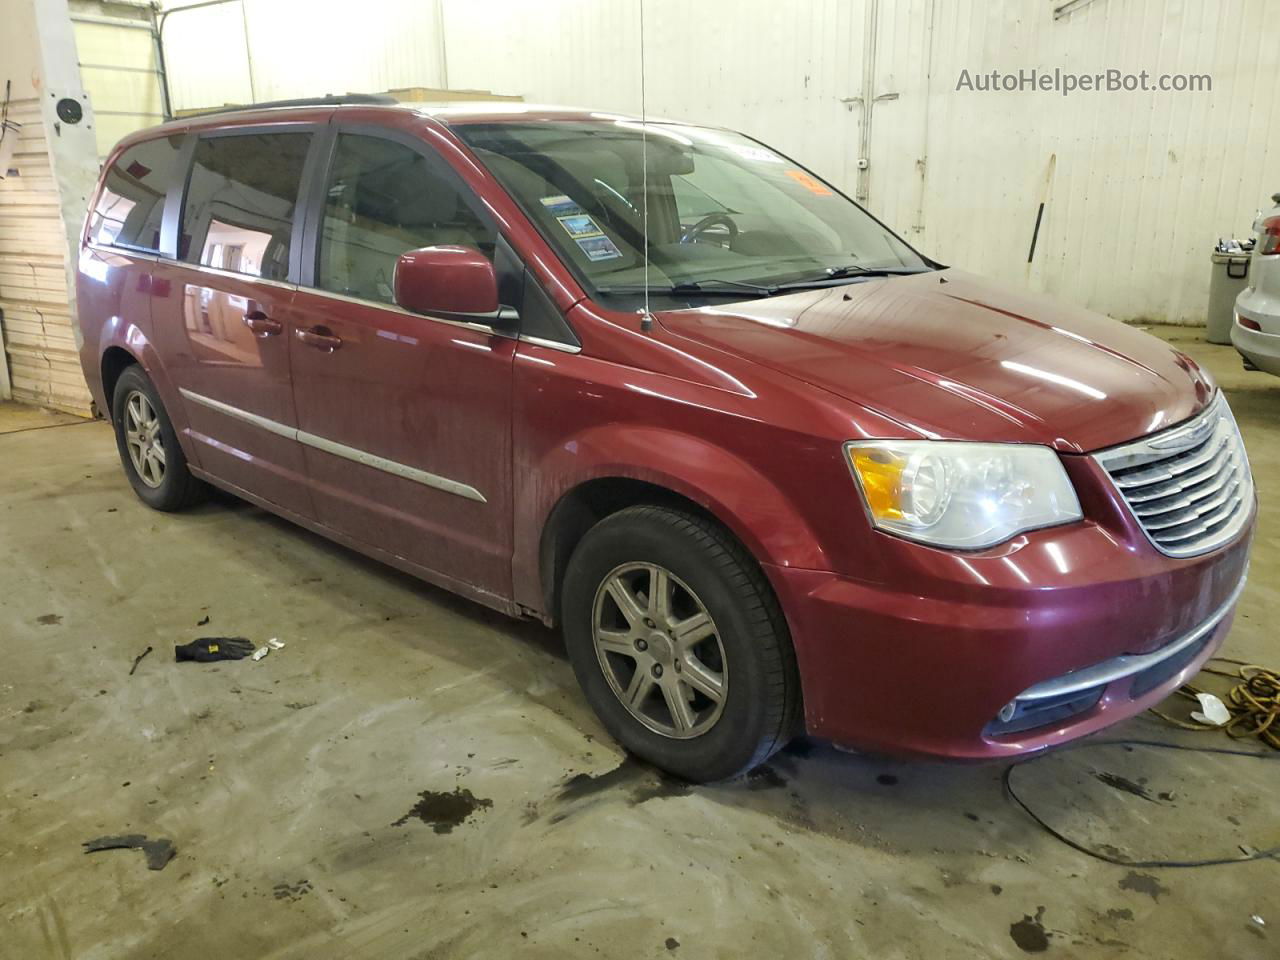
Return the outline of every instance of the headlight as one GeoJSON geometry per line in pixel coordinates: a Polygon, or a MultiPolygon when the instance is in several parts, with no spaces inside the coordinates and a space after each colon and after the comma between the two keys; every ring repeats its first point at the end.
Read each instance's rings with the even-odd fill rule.
{"type": "Polygon", "coordinates": [[[979,549],[998,544],[1023,531],[1078,520],[1083,517],[1076,494],[1056,453],[1044,446],[936,441],[857,441],[846,444],[845,451],[873,522],[880,529],[923,543],[952,548],[979,549]]]}

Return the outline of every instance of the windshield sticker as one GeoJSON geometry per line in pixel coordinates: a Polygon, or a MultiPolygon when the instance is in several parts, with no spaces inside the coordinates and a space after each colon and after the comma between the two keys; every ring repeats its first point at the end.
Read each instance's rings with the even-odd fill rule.
{"type": "Polygon", "coordinates": [[[615,259],[622,257],[622,253],[607,236],[600,234],[595,236],[575,238],[575,241],[589,260],[594,262],[599,261],[615,259]]]}
{"type": "Polygon", "coordinates": [[[830,196],[834,193],[820,182],[806,172],[799,170],[787,170],[786,175],[800,185],[812,193],[819,196],[830,196]]]}
{"type": "Polygon", "coordinates": [[[603,233],[592,218],[584,213],[565,216],[558,216],[557,220],[569,235],[574,238],[597,236],[603,233]]]}
{"type": "Polygon", "coordinates": [[[761,162],[782,163],[782,158],[768,149],[756,146],[736,144],[728,145],[730,150],[746,160],[761,162]]]}
{"type": "Polygon", "coordinates": [[[568,196],[562,195],[540,197],[540,202],[553,215],[558,216],[582,213],[582,208],[568,196]]]}

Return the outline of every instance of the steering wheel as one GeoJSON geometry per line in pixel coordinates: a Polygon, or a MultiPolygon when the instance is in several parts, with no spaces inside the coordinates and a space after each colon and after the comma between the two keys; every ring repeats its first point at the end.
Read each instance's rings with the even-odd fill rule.
{"type": "Polygon", "coordinates": [[[711,227],[717,225],[722,225],[727,228],[730,244],[739,232],[737,225],[728,214],[721,212],[716,212],[702,218],[683,232],[679,242],[683,244],[696,242],[702,233],[711,227]]]}

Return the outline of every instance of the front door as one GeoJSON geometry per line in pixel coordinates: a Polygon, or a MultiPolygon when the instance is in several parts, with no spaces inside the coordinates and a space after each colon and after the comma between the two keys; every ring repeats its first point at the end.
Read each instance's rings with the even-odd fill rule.
{"type": "Polygon", "coordinates": [[[425,143],[337,130],[317,226],[311,283],[297,292],[298,330],[289,342],[300,433],[318,519],[336,531],[434,571],[439,581],[462,591],[506,598],[510,593],[511,518],[510,509],[512,367],[515,341],[480,326],[410,313],[394,305],[393,282],[396,258],[408,250],[439,244],[470,244],[493,258],[496,233],[473,194],[425,143]]]}
{"type": "Polygon", "coordinates": [[[296,418],[289,365],[289,333],[293,326],[295,289],[289,278],[299,191],[312,133],[248,131],[201,136],[196,144],[178,232],[178,262],[161,260],[153,276],[153,333],[171,381],[180,393],[199,467],[220,480],[305,518],[313,516],[301,447],[294,437],[296,418]]]}

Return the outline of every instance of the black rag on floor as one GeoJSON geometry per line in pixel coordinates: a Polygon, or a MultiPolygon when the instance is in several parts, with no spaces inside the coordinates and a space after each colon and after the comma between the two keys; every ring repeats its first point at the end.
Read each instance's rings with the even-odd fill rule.
{"type": "Polygon", "coordinates": [[[242,637],[204,637],[187,644],[175,646],[175,659],[179,662],[186,661],[207,662],[225,660],[239,660],[253,653],[255,649],[254,643],[242,637]]]}
{"type": "Polygon", "coordinates": [[[83,843],[86,853],[112,849],[141,849],[146,857],[148,870],[161,870],[176,855],[176,849],[173,843],[167,838],[152,840],[141,834],[129,834],[131,835],[103,836],[83,843]]]}

